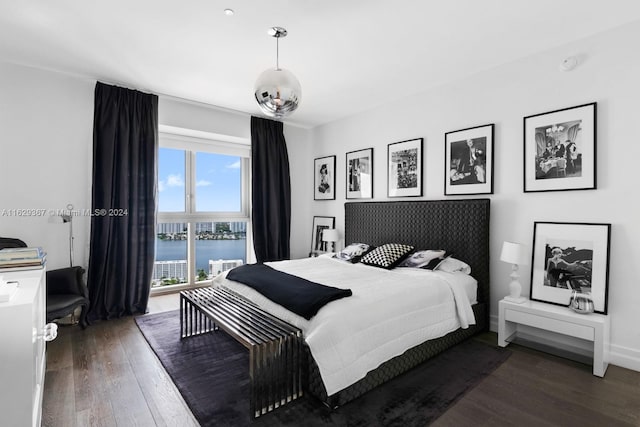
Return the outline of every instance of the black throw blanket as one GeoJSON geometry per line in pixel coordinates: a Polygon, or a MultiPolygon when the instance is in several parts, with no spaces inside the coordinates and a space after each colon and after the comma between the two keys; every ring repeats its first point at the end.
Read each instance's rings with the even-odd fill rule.
{"type": "Polygon", "coordinates": [[[303,278],[279,271],[263,264],[247,264],[232,269],[227,275],[227,279],[242,283],[254,289],[272,301],[301,316],[308,320],[312,318],[323,306],[332,301],[353,295],[351,290],[336,288],[312,282],[303,278]]]}

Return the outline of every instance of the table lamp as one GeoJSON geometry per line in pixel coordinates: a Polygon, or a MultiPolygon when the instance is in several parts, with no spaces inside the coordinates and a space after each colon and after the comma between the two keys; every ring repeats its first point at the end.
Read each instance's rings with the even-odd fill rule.
{"type": "Polygon", "coordinates": [[[322,241],[331,243],[331,248],[330,252],[335,252],[335,244],[339,239],[339,234],[337,229],[325,229],[322,234],[322,241]]]}
{"type": "Polygon", "coordinates": [[[526,259],[525,246],[519,243],[504,241],[500,258],[502,262],[512,263],[512,271],[510,275],[511,281],[509,284],[510,295],[504,297],[505,300],[516,303],[523,303],[527,300],[519,294],[521,294],[522,287],[518,280],[519,279],[518,270],[518,265],[526,265],[526,259]]]}

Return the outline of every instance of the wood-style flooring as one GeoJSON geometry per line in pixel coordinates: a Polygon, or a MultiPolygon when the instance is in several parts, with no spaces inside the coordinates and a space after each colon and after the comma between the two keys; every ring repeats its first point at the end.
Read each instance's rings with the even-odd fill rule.
{"type": "MultiPolygon", "coordinates": [[[[48,343],[42,425],[54,427],[117,426],[198,426],[182,398],[135,324],[132,317],[94,324],[83,331],[77,326],[61,326],[57,340],[48,343]]],[[[593,377],[590,366],[512,344],[513,355],[481,383],[465,395],[432,425],[439,426],[640,426],[640,373],[610,365],[604,378],[593,377]]],[[[178,294],[151,297],[149,312],[159,312],[178,308],[178,294]]],[[[486,333],[477,338],[494,344],[498,341],[495,333],[486,333]]]]}

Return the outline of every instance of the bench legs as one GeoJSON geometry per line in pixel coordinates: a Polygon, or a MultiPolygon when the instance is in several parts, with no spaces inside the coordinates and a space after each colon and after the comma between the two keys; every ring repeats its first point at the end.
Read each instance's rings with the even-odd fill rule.
{"type": "Polygon", "coordinates": [[[188,299],[181,295],[180,300],[180,328],[181,332],[180,337],[182,339],[189,337],[203,334],[218,330],[217,326],[213,320],[198,308],[198,306],[194,304],[188,299]]]}
{"type": "MultiPolygon", "coordinates": [[[[277,337],[258,343],[241,342],[249,351],[250,399],[250,413],[253,418],[259,417],[302,396],[302,338],[299,332],[277,337]]],[[[180,334],[181,339],[216,331],[218,327],[210,315],[201,310],[199,306],[181,293],[180,334]]]]}

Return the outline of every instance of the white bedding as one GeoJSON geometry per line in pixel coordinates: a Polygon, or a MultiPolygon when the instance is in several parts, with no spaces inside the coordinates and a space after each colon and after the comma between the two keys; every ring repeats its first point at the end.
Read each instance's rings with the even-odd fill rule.
{"type": "Polygon", "coordinates": [[[223,285],[248,298],[270,313],[300,328],[316,362],[329,396],[356,382],[384,362],[427,340],[440,337],[459,328],[475,324],[471,303],[475,302],[476,282],[472,277],[463,273],[452,273],[409,268],[386,270],[361,264],[354,264],[326,257],[317,257],[298,260],[265,263],[274,268],[316,282],[335,287],[352,290],[353,295],[327,304],[311,319],[307,320],[272,302],[250,287],[226,279],[226,272],[213,279],[213,286],[223,285]]]}

